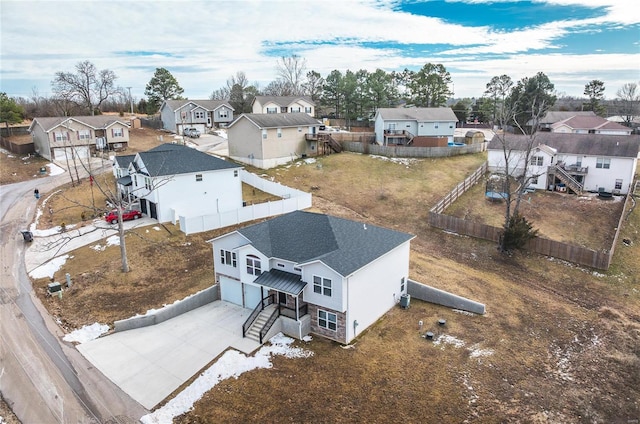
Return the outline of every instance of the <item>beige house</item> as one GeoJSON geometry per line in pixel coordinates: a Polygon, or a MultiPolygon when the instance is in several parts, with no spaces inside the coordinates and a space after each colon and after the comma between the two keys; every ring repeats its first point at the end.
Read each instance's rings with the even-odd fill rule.
{"type": "Polygon", "coordinates": [[[317,155],[317,135],[320,122],[304,113],[268,114],[257,114],[244,114],[229,125],[227,130],[229,151],[229,157],[237,161],[264,169],[268,169],[291,161],[301,157],[317,155]]]}
{"type": "Polygon", "coordinates": [[[29,128],[33,140],[35,152],[49,160],[70,160],[76,158],[87,158],[97,151],[119,151],[127,148],[129,140],[129,126],[118,117],[106,115],[98,116],[48,117],[35,118],[29,128]]]}
{"type": "Polygon", "coordinates": [[[305,113],[311,117],[315,117],[315,104],[309,96],[256,96],[252,103],[252,112],[255,114],[268,114],[291,113],[305,113]]]}

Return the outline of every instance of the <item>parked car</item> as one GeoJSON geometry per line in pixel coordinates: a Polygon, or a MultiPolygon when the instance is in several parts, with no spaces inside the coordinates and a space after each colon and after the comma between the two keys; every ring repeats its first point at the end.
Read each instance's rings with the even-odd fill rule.
{"type": "MultiPolygon", "coordinates": [[[[134,209],[128,209],[123,211],[122,219],[125,221],[138,219],[142,217],[141,211],[134,209]]],[[[118,210],[114,209],[109,212],[105,215],[105,221],[112,224],[116,224],[118,221],[118,210]]]]}
{"type": "Polygon", "coordinates": [[[189,127],[188,127],[183,130],[183,135],[193,138],[197,138],[201,135],[200,131],[195,128],[189,127]]]}

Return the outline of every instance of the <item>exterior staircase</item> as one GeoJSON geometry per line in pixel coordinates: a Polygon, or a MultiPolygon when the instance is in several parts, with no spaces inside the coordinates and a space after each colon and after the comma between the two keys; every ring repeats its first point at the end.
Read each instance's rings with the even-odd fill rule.
{"type": "Polygon", "coordinates": [[[249,329],[246,333],[245,337],[260,343],[260,333],[275,309],[278,307],[276,304],[271,304],[262,310],[249,329]]]}
{"type": "Polygon", "coordinates": [[[339,153],[343,150],[341,144],[330,135],[332,134],[323,134],[323,141],[328,144],[333,151],[337,153],[339,153]]]}
{"type": "Polygon", "coordinates": [[[556,166],[555,169],[555,175],[561,182],[565,184],[567,188],[575,192],[576,194],[581,195],[583,190],[583,185],[576,180],[568,173],[564,169],[560,167],[556,166]]]}

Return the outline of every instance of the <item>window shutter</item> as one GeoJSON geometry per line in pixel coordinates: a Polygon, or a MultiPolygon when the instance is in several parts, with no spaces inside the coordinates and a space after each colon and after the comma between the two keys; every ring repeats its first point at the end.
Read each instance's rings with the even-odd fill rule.
{"type": "Polygon", "coordinates": [[[80,131],[78,131],[77,134],[77,140],[80,140],[80,131]]]}
{"type": "Polygon", "coordinates": [[[66,140],[69,141],[70,141],[70,138],[68,130],[66,133],[66,140]]]}
{"type": "Polygon", "coordinates": [[[113,128],[111,129],[112,137],[115,137],[114,133],[114,129],[113,128]]]}

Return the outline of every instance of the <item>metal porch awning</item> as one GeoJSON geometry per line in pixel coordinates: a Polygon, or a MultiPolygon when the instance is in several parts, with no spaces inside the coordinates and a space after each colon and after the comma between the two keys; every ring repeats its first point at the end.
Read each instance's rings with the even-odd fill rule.
{"type": "Polygon", "coordinates": [[[279,270],[272,269],[272,270],[262,273],[259,277],[255,279],[253,283],[261,285],[282,292],[296,296],[299,295],[307,284],[306,282],[302,281],[300,275],[294,274],[279,270]]]}
{"type": "Polygon", "coordinates": [[[132,180],[131,176],[125,176],[117,179],[117,183],[123,186],[128,186],[132,185],[132,180]]]}

